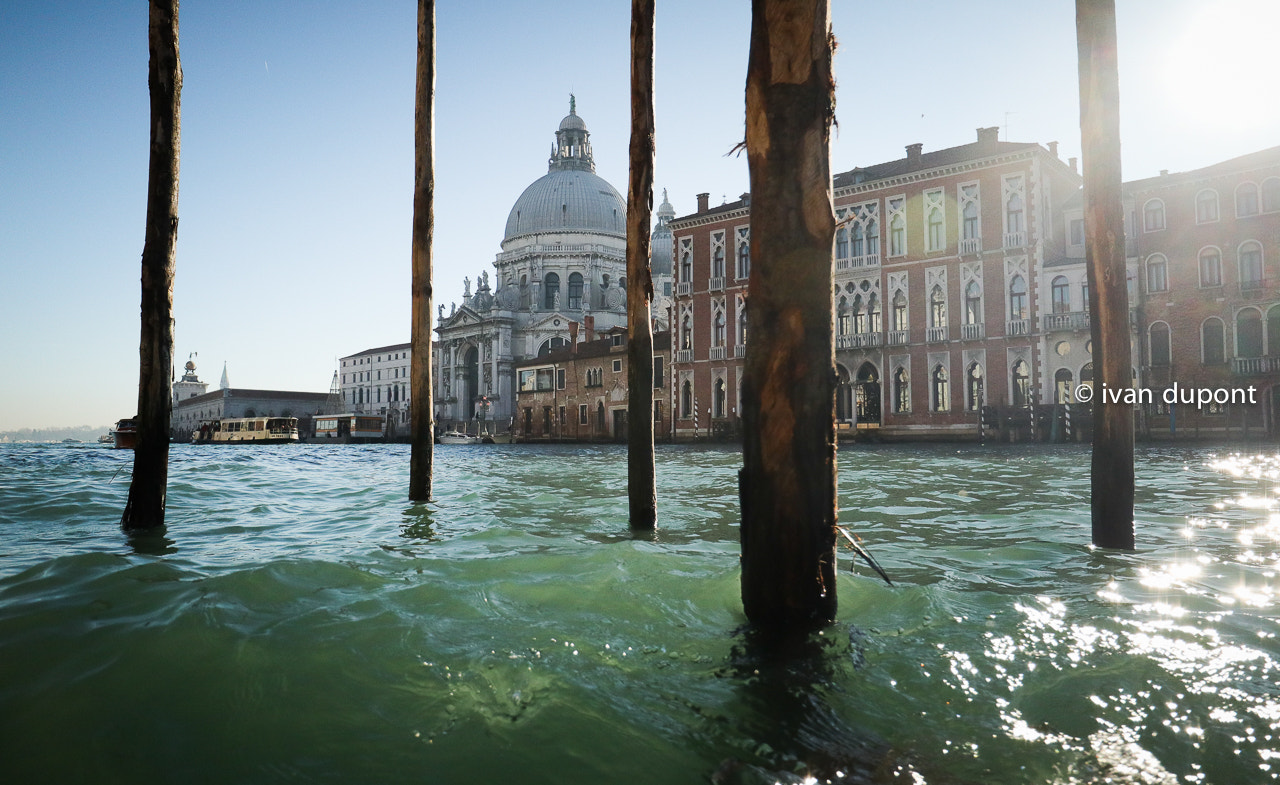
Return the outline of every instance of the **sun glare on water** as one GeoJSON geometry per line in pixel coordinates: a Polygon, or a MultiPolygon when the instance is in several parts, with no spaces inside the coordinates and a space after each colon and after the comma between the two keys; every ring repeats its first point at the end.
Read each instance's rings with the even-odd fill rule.
{"type": "Polygon", "coordinates": [[[1221,0],[1213,3],[1191,6],[1185,18],[1175,28],[1162,65],[1165,97],[1181,122],[1202,130],[1251,132],[1263,127],[1280,124],[1280,102],[1275,101],[1273,92],[1275,35],[1280,29],[1280,3],[1275,0],[1221,0]]]}

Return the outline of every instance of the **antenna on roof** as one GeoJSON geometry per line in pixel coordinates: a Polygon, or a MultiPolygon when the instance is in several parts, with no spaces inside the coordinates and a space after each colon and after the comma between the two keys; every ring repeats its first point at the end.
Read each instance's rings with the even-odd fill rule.
{"type": "Polygon", "coordinates": [[[1004,141],[1009,142],[1008,127],[1008,119],[1011,114],[1016,114],[1016,112],[1005,111],[1004,116],[1004,141]]]}

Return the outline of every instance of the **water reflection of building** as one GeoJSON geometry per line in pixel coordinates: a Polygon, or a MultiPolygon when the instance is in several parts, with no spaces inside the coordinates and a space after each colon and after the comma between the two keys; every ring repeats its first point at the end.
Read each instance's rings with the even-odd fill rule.
{"type": "Polygon", "coordinates": [[[489,402],[488,417],[507,422],[515,415],[515,364],[568,345],[570,325],[593,320],[599,330],[626,325],[626,203],[615,188],[595,173],[590,136],[571,96],[570,113],[559,123],[546,174],[527,187],[510,210],[491,283],[488,271],[478,276],[474,292],[468,279],[460,307],[440,308],[433,362],[435,411],[441,423],[472,420],[484,398],[489,402]]]}
{"type": "MultiPolygon", "coordinates": [[[[999,142],[996,128],[984,128],[972,143],[925,154],[920,144],[908,145],[906,158],[840,173],[834,177],[836,214],[840,222],[834,244],[835,287],[833,301],[838,388],[837,419],[842,433],[869,428],[888,438],[963,438],[977,436],[982,406],[1021,410],[1046,398],[1042,381],[1043,345],[1037,321],[1044,307],[1035,284],[1046,261],[1064,256],[1065,230],[1060,204],[1077,191],[1081,180],[1072,166],[1057,159],[1055,144],[999,142]]],[[[740,408],[750,261],[750,196],[713,208],[701,193],[697,212],[671,221],[675,244],[675,298],[673,316],[676,431],[681,437],[734,427],[740,408]]]]}

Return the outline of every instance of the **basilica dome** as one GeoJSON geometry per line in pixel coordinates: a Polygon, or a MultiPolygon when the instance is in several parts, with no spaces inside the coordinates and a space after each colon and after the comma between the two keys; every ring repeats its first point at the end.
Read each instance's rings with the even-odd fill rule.
{"type": "Polygon", "coordinates": [[[548,173],[528,186],[516,201],[509,214],[504,234],[504,242],[538,233],[585,232],[603,234],[625,239],[626,227],[626,202],[612,185],[596,174],[586,124],[576,113],[576,107],[571,96],[570,112],[559,125],[548,166],[548,173]]]}

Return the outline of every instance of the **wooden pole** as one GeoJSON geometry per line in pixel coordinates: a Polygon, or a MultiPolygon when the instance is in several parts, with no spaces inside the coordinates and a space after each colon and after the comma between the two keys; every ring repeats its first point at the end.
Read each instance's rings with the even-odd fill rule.
{"type": "Polygon", "coordinates": [[[1132,405],[1104,400],[1106,391],[1126,391],[1132,384],[1132,370],[1121,179],[1119,96],[1114,0],[1076,0],[1081,113],[1083,187],[1087,267],[1095,374],[1094,427],[1091,473],[1092,542],[1099,547],[1134,549],[1135,543],[1133,512],[1134,490],[1134,438],[1132,405]]]}
{"type": "Polygon", "coordinates": [[[149,10],[149,42],[150,148],[145,237],[141,263],[141,324],[137,432],[132,478],[121,526],[129,530],[164,526],[167,479],[174,341],[173,294],[178,216],[177,212],[180,147],[180,99],[182,76],[178,47],[178,0],[151,0],[149,10]]]}
{"type": "Polygon", "coordinates": [[[653,340],[650,311],[653,293],[650,259],[651,245],[650,228],[653,193],[655,130],[653,103],[654,57],[654,0],[632,0],[631,39],[631,132],[630,138],[627,219],[628,397],[628,487],[630,527],[634,530],[653,530],[656,526],[656,495],[653,396],[653,340]]]}
{"type": "Polygon", "coordinates": [[[413,501],[427,501],[431,497],[434,439],[433,386],[431,360],[432,345],[433,273],[432,249],[434,225],[434,158],[435,10],[434,0],[418,0],[418,42],[415,117],[415,178],[412,238],[412,313],[410,387],[410,428],[411,450],[409,499],[413,501]]]}
{"type": "Polygon", "coordinates": [[[743,393],[744,425],[744,465],[740,475],[743,608],[751,622],[764,627],[796,628],[817,626],[833,620],[836,612],[835,574],[836,520],[835,374],[832,307],[834,219],[829,155],[830,129],[834,113],[833,40],[829,28],[829,0],[753,0],[751,38],[746,93],[746,139],[751,189],[751,254],[749,326],[743,393]]]}

